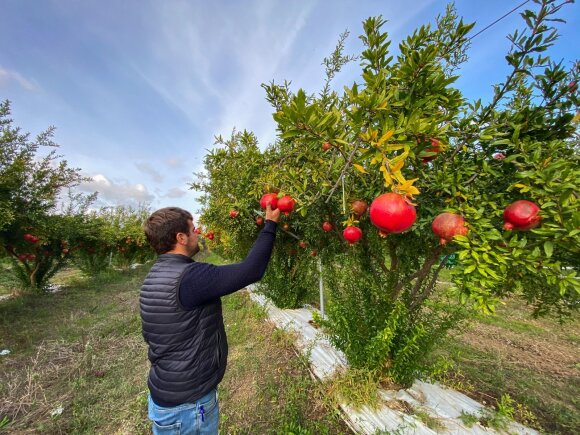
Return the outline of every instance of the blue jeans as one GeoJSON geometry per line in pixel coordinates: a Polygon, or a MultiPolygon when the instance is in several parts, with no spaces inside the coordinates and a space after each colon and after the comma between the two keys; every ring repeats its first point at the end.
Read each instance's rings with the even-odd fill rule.
{"type": "Polygon", "coordinates": [[[148,401],[148,416],[153,424],[153,435],[183,435],[214,434],[218,434],[219,416],[219,406],[217,394],[217,389],[212,389],[210,392],[196,402],[183,404],[175,407],[166,408],[155,404],[149,394],[148,401]]]}

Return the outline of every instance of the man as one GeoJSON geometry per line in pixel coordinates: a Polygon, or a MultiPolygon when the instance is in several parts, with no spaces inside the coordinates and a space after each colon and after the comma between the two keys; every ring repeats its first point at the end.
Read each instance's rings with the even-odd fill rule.
{"type": "Polygon", "coordinates": [[[158,210],[150,216],[144,226],[146,237],[159,256],[144,281],[140,294],[140,304],[143,335],[149,346],[148,355],[151,365],[148,381],[149,392],[149,418],[153,421],[153,434],[214,434],[218,432],[219,412],[217,386],[222,379],[226,368],[228,349],[223,320],[220,297],[234,292],[261,279],[264,274],[272,252],[280,210],[271,210],[269,202],[266,211],[266,223],[245,260],[240,263],[222,266],[194,262],[191,257],[199,251],[198,239],[191,214],[183,209],[172,207],[158,210]]]}

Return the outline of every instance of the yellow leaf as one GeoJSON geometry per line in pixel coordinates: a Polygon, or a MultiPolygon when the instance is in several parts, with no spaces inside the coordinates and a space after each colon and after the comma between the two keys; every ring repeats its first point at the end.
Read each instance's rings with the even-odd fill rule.
{"type": "Polygon", "coordinates": [[[515,184],[514,186],[519,188],[523,188],[528,187],[523,184],[519,183],[515,184]]]}
{"type": "Polygon", "coordinates": [[[358,164],[353,164],[353,165],[355,168],[356,169],[360,172],[364,174],[368,173],[367,172],[364,168],[364,167],[358,164]]]}
{"type": "Polygon", "coordinates": [[[371,160],[370,164],[373,165],[381,162],[383,157],[381,153],[377,151],[371,160]]]}
{"type": "Polygon", "coordinates": [[[405,145],[403,144],[389,144],[383,147],[383,149],[387,151],[396,151],[405,148],[405,145]]]}
{"type": "Polygon", "coordinates": [[[401,172],[399,171],[403,168],[405,161],[403,160],[399,160],[398,162],[394,163],[391,167],[391,171],[394,173],[401,172]]]}
{"type": "Polygon", "coordinates": [[[380,169],[383,173],[383,174],[385,181],[385,185],[386,187],[390,186],[393,182],[392,178],[389,173],[387,169],[383,166],[382,165],[380,169]]]}
{"type": "Polygon", "coordinates": [[[399,161],[403,160],[404,161],[408,155],[409,154],[408,151],[406,151],[392,159],[391,164],[392,166],[396,165],[399,161]]]}
{"type": "Polygon", "coordinates": [[[381,145],[389,139],[391,138],[394,133],[394,131],[396,130],[392,129],[388,131],[378,140],[378,145],[381,145]]]}
{"type": "Polygon", "coordinates": [[[579,122],[580,120],[580,110],[574,117],[572,120],[572,122],[579,122]]]}
{"type": "Polygon", "coordinates": [[[406,188],[411,186],[420,178],[414,178],[416,179],[409,180],[405,182],[402,186],[404,188],[406,188]]]}
{"type": "Polygon", "coordinates": [[[365,141],[372,143],[376,143],[377,138],[378,136],[378,132],[377,130],[373,130],[369,128],[365,133],[361,133],[361,138],[365,141]]]}
{"type": "Polygon", "coordinates": [[[407,181],[406,180],[400,171],[398,171],[393,174],[396,179],[399,183],[403,184],[407,181]]]}
{"type": "Polygon", "coordinates": [[[413,186],[409,186],[405,191],[407,192],[407,194],[411,196],[418,195],[420,194],[420,192],[417,188],[413,186]]]}

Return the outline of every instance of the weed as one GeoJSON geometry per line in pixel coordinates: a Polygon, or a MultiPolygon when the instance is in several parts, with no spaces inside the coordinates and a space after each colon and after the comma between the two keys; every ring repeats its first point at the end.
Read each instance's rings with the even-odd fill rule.
{"type": "Polygon", "coordinates": [[[472,427],[475,424],[479,422],[479,418],[476,414],[466,413],[463,409],[459,417],[462,422],[468,427],[472,427]]]}
{"type": "Polygon", "coordinates": [[[345,370],[339,371],[326,383],[327,394],[337,407],[341,403],[345,403],[357,409],[365,405],[373,409],[377,409],[380,405],[380,397],[378,393],[381,383],[390,380],[381,378],[377,371],[366,369],[360,369],[351,367],[345,370]]]}
{"type": "Polygon", "coordinates": [[[441,431],[445,429],[445,425],[441,421],[441,420],[431,415],[426,411],[422,409],[418,408],[413,408],[413,412],[416,417],[429,428],[437,431],[441,431]]]}
{"type": "Polygon", "coordinates": [[[504,416],[488,408],[484,408],[478,421],[485,427],[489,427],[495,429],[499,431],[504,431],[507,427],[510,420],[504,416]]]}
{"type": "Polygon", "coordinates": [[[515,411],[514,405],[514,401],[508,393],[502,395],[500,399],[497,403],[497,411],[498,415],[505,417],[508,419],[512,419],[515,411]]]}

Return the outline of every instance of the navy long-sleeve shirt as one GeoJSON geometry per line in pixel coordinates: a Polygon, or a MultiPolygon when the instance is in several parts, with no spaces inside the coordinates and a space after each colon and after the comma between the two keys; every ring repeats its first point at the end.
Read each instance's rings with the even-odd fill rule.
{"type": "Polygon", "coordinates": [[[182,278],[179,288],[179,300],[184,308],[191,309],[196,306],[205,304],[211,300],[230,294],[260,280],[264,275],[271,255],[275,239],[277,224],[271,220],[267,220],[262,230],[247,256],[242,262],[230,265],[218,266],[206,263],[193,262],[186,270],[182,278]]]}

